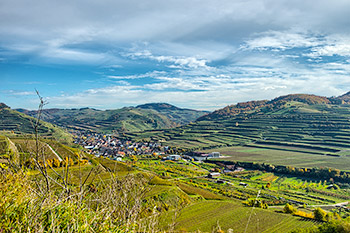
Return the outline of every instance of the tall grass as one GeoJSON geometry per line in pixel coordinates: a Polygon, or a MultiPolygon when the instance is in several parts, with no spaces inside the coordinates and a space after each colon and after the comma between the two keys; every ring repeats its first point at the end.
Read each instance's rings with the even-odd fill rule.
{"type": "Polygon", "coordinates": [[[148,180],[140,174],[134,174],[128,175],[122,179],[116,177],[112,175],[108,183],[88,184],[80,187],[76,186],[69,186],[68,190],[54,183],[50,183],[51,187],[47,191],[44,179],[33,181],[23,172],[11,172],[10,168],[1,168],[0,181],[0,232],[134,232],[138,231],[149,232],[153,232],[157,231],[157,214],[154,210],[154,203],[150,201],[146,203],[143,201],[148,188],[148,180]]]}

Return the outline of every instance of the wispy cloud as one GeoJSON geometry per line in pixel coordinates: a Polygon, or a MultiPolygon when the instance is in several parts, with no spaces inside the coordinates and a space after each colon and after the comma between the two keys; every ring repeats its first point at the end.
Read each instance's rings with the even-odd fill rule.
{"type": "Polygon", "coordinates": [[[197,68],[204,68],[209,69],[209,66],[205,65],[208,61],[207,60],[194,57],[185,57],[173,56],[157,55],[153,55],[150,51],[146,50],[143,51],[142,51],[131,53],[127,53],[126,56],[130,57],[133,59],[148,59],[163,63],[170,63],[169,67],[172,68],[192,68],[190,69],[197,68]]]}
{"type": "Polygon", "coordinates": [[[114,75],[108,75],[107,77],[111,79],[118,79],[116,80],[125,79],[139,79],[148,78],[153,77],[151,78],[158,77],[160,75],[164,75],[168,72],[162,71],[151,71],[153,72],[148,72],[144,74],[128,75],[125,76],[121,75],[120,76],[114,75]]]}
{"type": "Polygon", "coordinates": [[[308,32],[296,32],[292,31],[269,31],[257,34],[254,38],[247,41],[242,47],[242,49],[253,49],[264,50],[268,49],[275,50],[283,50],[295,48],[309,47],[313,47],[318,46],[324,44],[324,40],[321,37],[308,32]]]}
{"type": "Polygon", "coordinates": [[[37,94],[33,91],[32,92],[28,91],[12,90],[3,90],[2,92],[8,95],[13,96],[32,96],[37,94]]]}

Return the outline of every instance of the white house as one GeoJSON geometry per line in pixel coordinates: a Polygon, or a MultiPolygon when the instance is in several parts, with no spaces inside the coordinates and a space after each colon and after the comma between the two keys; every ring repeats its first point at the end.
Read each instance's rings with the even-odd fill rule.
{"type": "Polygon", "coordinates": [[[221,154],[219,153],[221,152],[213,152],[209,153],[208,157],[215,158],[219,158],[221,154]]]}
{"type": "Polygon", "coordinates": [[[181,156],[179,155],[177,155],[173,154],[175,155],[170,155],[165,158],[168,160],[176,161],[181,160],[181,156]]]}

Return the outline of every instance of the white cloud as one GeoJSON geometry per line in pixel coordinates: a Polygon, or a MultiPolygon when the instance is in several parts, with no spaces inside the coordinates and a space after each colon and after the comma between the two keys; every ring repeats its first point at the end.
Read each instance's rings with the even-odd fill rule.
{"type": "Polygon", "coordinates": [[[317,47],[312,49],[313,52],[306,55],[312,57],[332,56],[336,55],[343,56],[350,56],[350,42],[349,42],[345,44],[344,43],[342,44],[326,45],[321,47],[317,47]]]}
{"type": "Polygon", "coordinates": [[[169,66],[173,68],[179,68],[177,67],[184,68],[192,68],[190,69],[197,68],[202,68],[209,69],[211,68],[205,64],[209,61],[204,59],[200,59],[195,57],[188,57],[172,56],[158,55],[154,55],[148,50],[143,50],[145,51],[141,51],[130,53],[125,54],[125,55],[134,59],[138,59],[140,58],[153,60],[163,63],[166,62],[175,64],[169,66]]]}
{"type": "Polygon", "coordinates": [[[148,72],[144,74],[130,75],[123,76],[111,75],[106,76],[111,79],[118,79],[116,80],[125,79],[139,79],[143,78],[158,77],[160,75],[164,75],[167,73],[164,71],[151,71],[153,72],[148,72]]]}
{"type": "Polygon", "coordinates": [[[271,31],[265,32],[255,35],[255,38],[247,41],[243,47],[242,45],[242,49],[256,49],[261,50],[272,49],[283,50],[295,48],[308,47],[313,47],[318,46],[323,43],[322,39],[318,36],[316,36],[306,32],[295,32],[291,31],[271,31]]]}
{"type": "Polygon", "coordinates": [[[96,79],[103,78],[108,81],[102,89],[91,88],[73,95],[51,96],[51,105],[71,107],[96,105],[101,107],[143,103],[165,101],[182,105],[212,109],[241,101],[271,98],[282,94],[297,93],[311,93],[325,95],[340,95],[348,86],[349,63],[350,49],[350,27],[347,19],[350,14],[350,1],[336,0],[332,1],[322,0],[316,2],[301,0],[251,0],[241,1],[223,0],[219,2],[215,0],[192,1],[180,0],[123,1],[119,0],[83,1],[79,0],[71,2],[38,0],[35,4],[22,0],[2,1],[0,12],[0,56],[7,61],[12,59],[19,63],[36,63],[40,66],[49,62],[55,64],[81,64],[88,65],[96,79]],[[344,57],[335,59],[337,55],[344,57]]]}

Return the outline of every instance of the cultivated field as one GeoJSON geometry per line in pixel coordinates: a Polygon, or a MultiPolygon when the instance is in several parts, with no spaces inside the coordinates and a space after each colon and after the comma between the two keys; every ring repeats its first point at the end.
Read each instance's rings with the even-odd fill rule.
{"type": "MultiPolygon", "coordinates": [[[[305,152],[291,151],[287,150],[283,150],[283,148],[274,149],[254,147],[240,146],[233,147],[215,148],[215,151],[219,151],[222,155],[230,157],[221,158],[220,160],[237,161],[256,162],[267,163],[277,165],[281,165],[299,167],[305,167],[309,168],[316,167],[331,167],[336,168],[342,170],[350,171],[350,156],[333,156],[322,154],[316,154],[311,151],[305,152]]],[[[212,150],[207,150],[207,152],[214,151],[212,150]]]]}
{"type": "MultiPolygon", "coordinates": [[[[315,221],[311,220],[307,220],[289,215],[278,213],[272,210],[254,209],[242,206],[241,202],[233,201],[217,201],[211,200],[209,201],[202,201],[186,207],[180,212],[179,216],[176,220],[177,224],[175,229],[180,230],[184,230],[192,232],[198,230],[206,232],[211,232],[218,226],[226,232],[230,229],[234,232],[245,232],[246,227],[248,232],[289,232],[294,229],[301,228],[306,228],[315,225],[315,221]],[[248,219],[250,220],[248,224],[248,219]]],[[[171,217],[167,216],[168,219],[172,219],[171,217]]]]}

